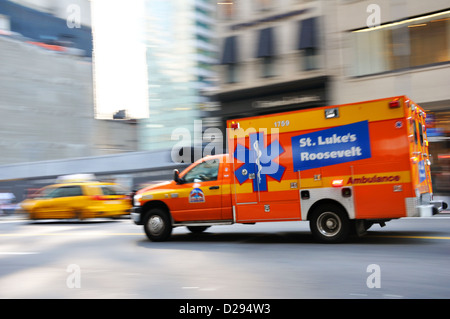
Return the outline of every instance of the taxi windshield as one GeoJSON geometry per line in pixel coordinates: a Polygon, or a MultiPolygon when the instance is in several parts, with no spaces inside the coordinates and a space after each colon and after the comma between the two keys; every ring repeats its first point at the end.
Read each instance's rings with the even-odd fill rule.
{"type": "Polygon", "coordinates": [[[127,191],[122,187],[118,185],[108,184],[106,185],[101,185],[100,187],[103,194],[104,195],[126,195],[127,193],[127,191]]]}
{"type": "Polygon", "coordinates": [[[43,199],[52,197],[50,195],[55,189],[54,187],[50,187],[48,188],[44,188],[39,190],[35,193],[30,196],[31,198],[36,199],[43,199]]]}

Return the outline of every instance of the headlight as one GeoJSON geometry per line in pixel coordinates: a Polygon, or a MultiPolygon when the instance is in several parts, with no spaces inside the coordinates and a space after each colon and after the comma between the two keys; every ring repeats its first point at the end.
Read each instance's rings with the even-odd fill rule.
{"type": "Polygon", "coordinates": [[[133,205],[136,206],[140,206],[141,204],[140,200],[142,197],[142,195],[138,194],[139,195],[135,195],[133,198],[133,205]]]}

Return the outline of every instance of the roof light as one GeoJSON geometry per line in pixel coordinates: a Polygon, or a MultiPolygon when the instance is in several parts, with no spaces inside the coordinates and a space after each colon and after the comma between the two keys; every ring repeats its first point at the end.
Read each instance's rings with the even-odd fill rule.
{"type": "Polygon", "coordinates": [[[231,124],[230,128],[231,127],[233,129],[238,129],[239,127],[239,123],[237,123],[234,121],[232,121],[231,124]]]}
{"type": "Polygon", "coordinates": [[[327,119],[334,118],[338,118],[339,116],[339,109],[337,108],[331,108],[329,109],[325,109],[325,118],[327,119]]]}
{"type": "Polygon", "coordinates": [[[86,173],[82,173],[78,174],[73,174],[58,176],[56,179],[56,183],[73,183],[86,182],[90,182],[95,181],[95,176],[94,174],[86,173]]]}
{"type": "Polygon", "coordinates": [[[396,100],[390,101],[389,104],[389,108],[399,108],[400,106],[400,102],[397,98],[396,100]]]}

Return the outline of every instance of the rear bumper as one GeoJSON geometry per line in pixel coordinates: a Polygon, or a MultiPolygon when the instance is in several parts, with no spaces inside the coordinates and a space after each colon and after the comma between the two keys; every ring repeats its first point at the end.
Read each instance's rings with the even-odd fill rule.
{"type": "MultiPolygon", "coordinates": [[[[409,217],[430,217],[434,215],[439,213],[447,208],[448,206],[446,202],[439,200],[431,200],[431,196],[422,196],[419,198],[414,197],[406,199],[407,215],[409,217]]],[[[428,195],[430,194],[425,194],[428,195]]]]}

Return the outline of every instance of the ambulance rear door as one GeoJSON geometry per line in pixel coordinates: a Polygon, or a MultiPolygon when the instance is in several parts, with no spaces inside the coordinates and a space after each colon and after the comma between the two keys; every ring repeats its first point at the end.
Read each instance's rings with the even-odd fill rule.
{"type": "Polygon", "coordinates": [[[418,197],[422,194],[431,194],[432,190],[430,166],[430,160],[428,150],[428,142],[426,134],[426,127],[425,123],[426,113],[417,105],[411,101],[407,101],[409,120],[408,124],[410,141],[410,150],[412,173],[412,181],[416,196],[418,197]]]}

